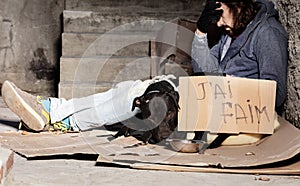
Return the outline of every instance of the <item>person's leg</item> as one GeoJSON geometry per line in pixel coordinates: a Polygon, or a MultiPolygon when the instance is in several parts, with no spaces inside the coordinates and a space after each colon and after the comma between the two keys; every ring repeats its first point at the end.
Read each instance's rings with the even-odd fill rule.
{"type": "Polygon", "coordinates": [[[99,127],[105,124],[107,125],[116,123],[131,118],[139,111],[136,109],[132,111],[132,105],[134,98],[142,95],[151,82],[149,79],[143,82],[139,80],[135,81],[127,81],[119,83],[111,89],[105,92],[100,93],[85,97],[81,98],[76,98],[68,100],[59,99],[51,98],[51,105],[50,112],[51,122],[55,122],[60,121],[64,118],[70,116],[70,121],[73,126],[78,126],[79,130],[84,130],[92,128],[99,127]]]}
{"type": "Polygon", "coordinates": [[[44,129],[46,125],[51,124],[56,127],[56,129],[66,130],[79,129],[88,129],[92,127],[99,127],[105,124],[110,124],[115,123],[124,119],[127,119],[135,115],[137,111],[131,111],[131,106],[134,96],[140,96],[149,84],[138,80],[136,81],[128,81],[119,83],[113,88],[105,92],[81,98],[77,98],[66,100],[63,98],[46,98],[44,99],[39,96],[32,95],[20,89],[11,82],[7,81],[4,82],[2,88],[2,96],[4,101],[13,112],[18,115],[26,127],[36,131],[40,131],[44,129]]]}
{"type": "MultiPolygon", "coordinates": [[[[27,126],[29,128],[33,130],[39,131],[44,129],[45,125],[49,124],[49,114],[51,124],[63,124],[65,127],[64,121],[69,122],[71,127],[83,130],[101,126],[105,124],[113,124],[128,119],[133,116],[139,111],[136,109],[132,110],[133,99],[143,94],[146,89],[151,83],[163,80],[166,80],[170,82],[170,79],[174,79],[174,76],[161,76],[151,80],[139,81],[141,80],[131,81],[127,81],[119,83],[114,87],[108,91],[81,98],[76,98],[68,100],[57,98],[50,98],[42,100],[37,100],[37,96],[34,96],[23,91],[18,88],[12,83],[8,81],[5,81],[2,87],[2,96],[8,107],[20,117],[27,126]]],[[[171,84],[176,88],[175,85],[171,84]]]]}
{"type": "Polygon", "coordinates": [[[140,110],[136,109],[132,110],[133,100],[137,97],[142,95],[148,87],[152,83],[164,80],[168,81],[177,90],[176,86],[169,79],[175,79],[175,77],[171,75],[168,76],[159,76],[153,79],[143,81],[139,80],[131,81],[127,81],[121,82],[117,84],[111,89],[105,92],[100,93],[85,97],[81,98],[75,98],[67,101],[63,99],[57,99],[51,98],[51,105],[50,112],[51,122],[57,122],[69,116],[70,120],[71,126],[77,126],[81,130],[86,130],[91,128],[100,127],[104,125],[112,124],[123,121],[132,117],[140,110]]]}

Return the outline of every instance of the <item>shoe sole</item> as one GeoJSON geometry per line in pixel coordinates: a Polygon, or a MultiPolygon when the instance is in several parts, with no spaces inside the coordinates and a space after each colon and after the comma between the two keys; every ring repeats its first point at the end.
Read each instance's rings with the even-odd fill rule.
{"type": "Polygon", "coordinates": [[[44,120],[40,117],[40,113],[39,115],[30,105],[28,105],[25,101],[18,93],[14,88],[14,87],[10,82],[6,81],[5,81],[2,86],[2,95],[3,99],[11,111],[12,111],[19,116],[22,121],[24,122],[27,127],[33,130],[38,131],[42,130],[44,128],[45,124],[44,120]]]}

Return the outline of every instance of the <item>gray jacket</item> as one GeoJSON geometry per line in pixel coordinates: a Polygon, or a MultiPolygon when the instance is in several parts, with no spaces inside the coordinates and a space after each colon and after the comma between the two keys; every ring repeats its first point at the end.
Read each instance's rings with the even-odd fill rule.
{"type": "Polygon", "coordinates": [[[208,48],[206,38],[195,35],[192,50],[192,63],[194,72],[220,72],[239,77],[274,80],[277,82],[276,103],[276,107],[281,106],[286,98],[287,86],[287,73],[288,51],[288,36],[285,30],[278,20],[278,13],[275,9],[273,3],[267,0],[256,0],[259,10],[255,18],[247,27],[241,35],[237,37],[225,52],[223,52],[225,44],[229,36],[225,35],[222,37],[218,44],[214,46],[210,51],[208,48]]]}

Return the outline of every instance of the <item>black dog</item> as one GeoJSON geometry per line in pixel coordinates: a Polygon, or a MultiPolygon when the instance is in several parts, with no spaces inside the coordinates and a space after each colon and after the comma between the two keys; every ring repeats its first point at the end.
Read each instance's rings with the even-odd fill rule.
{"type": "Polygon", "coordinates": [[[177,126],[179,105],[178,106],[179,97],[178,93],[171,84],[167,81],[160,81],[150,85],[146,90],[144,94],[134,99],[132,109],[133,111],[137,106],[141,111],[134,117],[122,122],[123,126],[117,133],[114,137],[125,136],[133,136],[145,143],[157,143],[169,137],[173,132],[177,126]]]}

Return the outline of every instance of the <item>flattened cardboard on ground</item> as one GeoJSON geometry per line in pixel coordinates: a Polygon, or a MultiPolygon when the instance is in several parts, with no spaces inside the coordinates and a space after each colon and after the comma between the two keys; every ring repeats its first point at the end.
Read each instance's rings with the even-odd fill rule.
{"type": "MultiPolygon", "coordinates": [[[[257,143],[243,146],[224,146],[219,148],[207,150],[204,154],[192,153],[177,153],[164,146],[156,145],[149,145],[142,147],[156,153],[150,156],[139,154],[132,155],[119,153],[118,155],[113,156],[104,152],[100,152],[97,162],[100,163],[110,163],[120,165],[126,165],[133,168],[152,169],[186,171],[222,172],[249,173],[270,173],[271,175],[274,169],[274,174],[300,174],[300,164],[298,161],[286,166],[276,168],[276,163],[288,160],[294,157],[300,153],[300,131],[285,120],[281,118],[279,118],[280,127],[276,130],[274,134],[267,137],[257,143]],[[272,164],[273,168],[257,168],[257,166],[263,166],[267,167],[272,164]],[[211,168],[211,166],[223,167],[225,169],[211,168]]],[[[123,148],[128,147],[125,142],[123,148]]],[[[122,144],[121,139],[119,144],[122,144]]],[[[134,149],[133,145],[131,149],[134,149]]]]}
{"type": "Polygon", "coordinates": [[[97,155],[96,147],[101,147],[101,144],[110,142],[109,141],[106,136],[110,136],[107,131],[99,130],[94,130],[96,131],[91,131],[79,133],[73,133],[59,134],[48,132],[36,133],[32,133],[28,132],[25,136],[21,133],[17,132],[8,132],[0,133],[0,141],[1,145],[14,151],[22,155],[27,158],[41,157],[61,155],[87,154],[90,155],[97,155]]]}
{"type": "Polygon", "coordinates": [[[247,133],[272,134],[274,130],[274,125],[276,82],[268,80],[261,80],[235,77],[207,76],[196,76],[192,77],[179,77],[179,83],[180,105],[178,131],[209,131],[215,133],[247,133]]]}
{"type": "Polygon", "coordinates": [[[132,137],[125,138],[123,137],[116,139],[112,136],[112,132],[105,130],[95,130],[78,133],[68,133],[64,134],[60,133],[58,134],[50,132],[34,133],[28,133],[24,135],[18,132],[8,132],[0,133],[0,144],[4,147],[8,148],[27,158],[47,157],[51,159],[51,156],[73,155],[77,154],[96,155],[100,153],[106,154],[109,156],[115,156],[120,154],[124,154],[136,156],[140,155],[147,156],[151,156],[156,155],[156,152],[149,149],[145,146],[138,146],[135,148],[130,148],[141,142],[136,139],[132,137]]]}
{"type": "MultiPolygon", "coordinates": [[[[182,170],[191,168],[195,169],[198,167],[220,166],[226,169],[229,168],[234,172],[234,168],[238,168],[237,172],[249,168],[261,165],[268,165],[287,160],[299,154],[300,148],[300,130],[296,128],[282,118],[278,118],[281,125],[274,134],[266,138],[259,143],[245,146],[240,146],[230,147],[228,146],[206,151],[205,154],[191,153],[193,154],[175,152],[167,146],[163,144],[155,145],[138,145],[139,141],[131,137],[119,138],[111,140],[111,133],[103,130],[98,130],[72,134],[62,134],[58,135],[51,133],[31,133],[24,135],[15,132],[9,133],[0,133],[0,139],[1,145],[5,146],[27,157],[35,157],[59,155],[88,154],[99,154],[98,162],[114,163],[114,164],[134,166],[141,168],[140,164],[154,164],[157,169],[157,164],[169,166],[183,166],[182,170]]],[[[299,164],[291,164],[289,173],[299,174],[299,164]]],[[[282,172],[284,175],[286,172],[282,172]]]]}
{"type": "Polygon", "coordinates": [[[231,169],[214,168],[206,167],[201,167],[181,166],[167,165],[153,164],[149,164],[135,163],[129,166],[136,169],[149,170],[162,170],[183,172],[197,172],[218,173],[229,173],[250,174],[259,174],[280,175],[299,175],[300,173],[300,161],[299,161],[292,164],[284,166],[270,168],[266,168],[242,169],[241,168],[231,169]]]}

